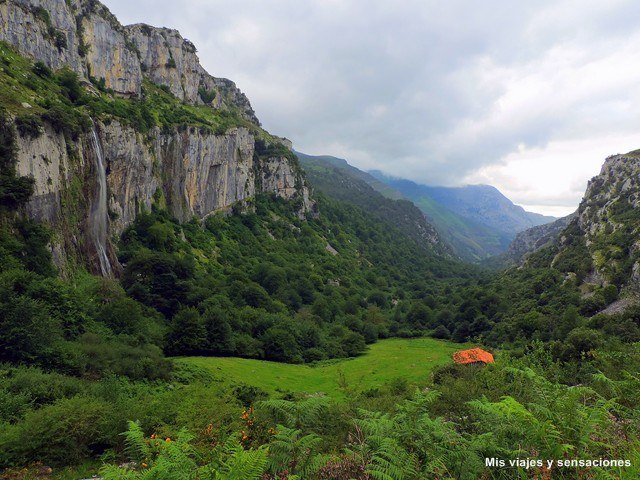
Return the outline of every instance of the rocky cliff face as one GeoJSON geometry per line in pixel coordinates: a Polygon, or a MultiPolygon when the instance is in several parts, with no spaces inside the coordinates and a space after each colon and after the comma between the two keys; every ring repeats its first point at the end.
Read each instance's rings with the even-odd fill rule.
{"type": "Polygon", "coordinates": [[[199,63],[195,46],[174,30],[139,24],[123,27],[105,6],[94,0],[7,0],[0,4],[0,39],[16,47],[21,53],[43,62],[54,70],[67,66],[86,79],[104,80],[104,86],[123,96],[137,97],[141,95],[143,72],[155,83],[168,86],[176,97],[193,104],[211,103],[216,108],[239,108],[245,117],[255,123],[259,123],[246,96],[230,80],[210,76],[199,63]]]}
{"type": "Polygon", "coordinates": [[[506,256],[507,260],[514,263],[519,264],[523,261],[527,254],[534,252],[557,241],[560,235],[572,221],[577,217],[577,213],[572,214],[561,218],[553,222],[533,227],[517,234],[509,246],[506,256]]]}
{"type": "Polygon", "coordinates": [[[154,83],[168,87],[177,98],[192,104],[210,104],[215,108],[227,108],[231,106],[239,108],[244,118],[258,125],[259,122],[246,96],[236,88],[235,84],[229,80],[211,77],[200,64],[196,52],[196,48],[192,43],[181,36],[178,31],[165,28],[156,28],[142,23],[125,27],[127,33],[140,55],[141,67],[154,83]]]}
{"type": "Polygon", "coordinates": [[[523,256],[540,249],[541,255],[529,256],[537,266],[550,266],[567,274],[567,279],[576,278],[583,288],[584,295],[589,296],[602,287],[612,285],[629,290],[636,290],[640,284],[640,150],[625,154],[610,156],[605,161],[600,173],[589,181],[585,194],[576,213],[547,226],[537,227],[518,236],[510,249],[514,256],[523,256]],[[548,246],[548,250],[542,250],[541,246],[548,246]]]}
{"type": "Polygon", "coordinates": [[[640,281],[640,198],[640,151],[636,150],[627,154],[610,156],[605,161],[600,173],[589,182],[585,195],[579,207],[577,224],[585,239],[585,244],[591,254],[593,265],[593,277],[601,283],[611,283],[619,285],[638,285],[640,281]]]}
{"type": "Polygon", "coordinates": [[[81,58],[78,52],[79,39],[77,33],[75,16],[62,0],[13,0],[0,3],[0,39],[8,42],[24,54],[40,60],[52,68],[57,69],[67,66],[79,74],[86,75],[86,64],[81,58]]]}
{"type": "Polygon", "coordinates": [[[180,128],[154,127],[144,133],[108,114],[95,119],[93,126],[73,138],[52,126],[45,116],[39,135],[18,134],[18,173],[35,178],[35,192],[26,209],[29,216],[51,223],[60,234],[54,247],[58,263],[62,263],[70,249],[89,257],[95,272],[97,251],[86,238],[99,177],[96,170],[101,162],[106,170],[109,244],[106,249],[111,262],[116,262],[112,244],[143,208],[149,209],[154,202],[159,202],[181,221],[203,217],[239,202],[246,202],[258,192],[272,192],[284,198],[301,200],[301,214],[313,208],[302,172],[281,139],[271,136],[262,130],[248,100],[231,81],[210,76],[200,65],[193,45],[174,30],[154,28],[143,25],[121,26],[105,7],[94,0],[8,0],[0,4],[0,39],[10,43],[22,54],[44,63],[53,69],[68,67],[85,80],[87,87],[92,82],[115,97],[137,98],[145,94],[142,88],[145,78],[156,84],[167,87],[179,100],[195,105],[209,105],[213,111],[233,112],[239,119],[236,126],[213,129],[184,126],[180,128]],[[103,158],[96,163],[96,138],[103,158]]]}

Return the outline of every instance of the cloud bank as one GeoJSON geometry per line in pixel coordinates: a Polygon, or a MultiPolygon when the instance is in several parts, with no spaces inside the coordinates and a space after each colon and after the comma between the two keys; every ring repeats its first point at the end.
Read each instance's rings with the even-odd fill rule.
{"type": "Polygon", "coordinates": [[[273,133],[293,139],[296,149],[308,153],[341,156],[362,169],[375,169],[430,185],[493,184],[515,202],[542,213],[565,214],[576,208],[589,178],[596,174],[605,156],[640,148],[640,26],[640,3],[629,0],[496,1],[492,2],[455,1],[307,0],[238,0],[232,3],[219,0],[136,0],[107,0],[103,1],[124,24],[141,22],[178,29],[198,47],[201,62],[212,75],[230,78],[247,94],[264,126],[273,133]]]}

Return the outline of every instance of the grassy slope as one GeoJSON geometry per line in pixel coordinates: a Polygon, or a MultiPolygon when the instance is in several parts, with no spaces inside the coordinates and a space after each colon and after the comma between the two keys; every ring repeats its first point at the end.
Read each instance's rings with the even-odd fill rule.
{"type": "Polygon", "coordinates": [[[442,341],[429,338],[417,339],[388,339],[372,345],[366,354],[352,359],[327,362],[323,362],[315,366],[287,364],[237,358],[211,357],[190,357],[177,359],[177,363],[183,363],[207,369],[224,383],[244,383],[259,387],[271,393],[285,391],[315,393],[322,392],[337,399],[342,396],[341,389],[345,387],[359,391],[378,387],[396,378],[403,378],[412,383],[424,382],[433,367],[451,362],[451,355],[454,351],[464,349],[465,345],[442,341]]]}

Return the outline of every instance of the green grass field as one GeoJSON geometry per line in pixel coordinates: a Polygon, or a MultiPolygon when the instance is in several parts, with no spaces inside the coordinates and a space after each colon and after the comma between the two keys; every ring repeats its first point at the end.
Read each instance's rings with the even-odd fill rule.
{"type": "Polygon", "coordinates": [[[255,386],[271,393],[291,391],[292,392],[323,393],[335,398],[340,398],[345,387],[352,390],[360,391],[381,386],[396,378],[404,378],[410,383],[420,384],[425,382],[434,366],[446,364],[452,362],[451,356],[454,351],[468,348],[468,346],[429,338],[417,339],[391,339],[380,341],[370,346],[368,353],[356,358],[326,362],[322,362],[314,366],[288,364],[237,358],[209,357],[189,357],[176,359],[176,362],[203,368],[214,374],[216,378],[225,383],[242,383],[255,386]]]}

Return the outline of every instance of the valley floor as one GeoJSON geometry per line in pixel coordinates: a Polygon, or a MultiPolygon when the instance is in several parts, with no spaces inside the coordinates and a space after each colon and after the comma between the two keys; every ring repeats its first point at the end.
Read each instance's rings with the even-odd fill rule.
{"type": "Polygon", "coordinates": [[[320,362],[313,366],[299,365],[229,357],[189,357],[176,359],[178,364],[203,368],[212,373],[217,380],[223,383],[234,384],[242,383],[260,388],[271,394],[290,392],[296,393],[325,394],[333,398],[343,398],[345,390],[360,391],[380,387],[396,379],[403,379],[410,383],[426,383],[433,367],[453,362],[451,356],[454,351],[466,348],[464,345],[428,338],[416,339],[389,339],[380,341],[370,346],[364,355],[355,358],[320,362]]]}

